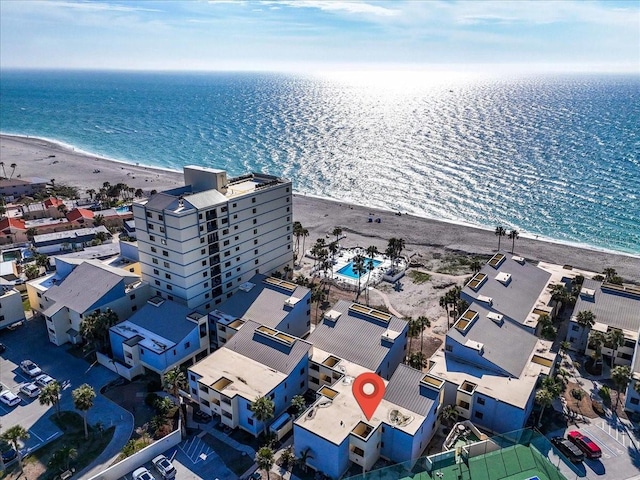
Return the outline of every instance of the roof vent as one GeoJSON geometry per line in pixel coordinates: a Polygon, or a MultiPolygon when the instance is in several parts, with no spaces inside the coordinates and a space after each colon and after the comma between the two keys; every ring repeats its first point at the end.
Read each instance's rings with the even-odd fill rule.
{"type": "Polygon", "coordinates": [[[336,322],[339,318],[341,315],[341,313],[335,310],[330,310],[324,314],[324,319],[332,322],[336,322]]]}
{"type": "Polygon", "coordinates": [[[301,299],[291,296],[284,301],[285,306],[291,307],[293,308],[301,299]]]}
{"type": "Polygon", "coordinates": [[[593,289],[585,288],[583,287],[580,292],[580,295],[585,298],[590,299],[594,299],[595,297],[595,290],[593,289]]]}
{"type": "Polygon", "coordinates": [[[475,275],[469,282],[467,285],[468,286],[474,291],[478,291],[483,284],[487,279],[488,278],[486,274],[484,273],[479,272],[475,274],[475,275]]]}
{"type": "Polygon", "coordinates": [[[493,302],[492,298],[484,295],[477,295],[479,296],[475,299],[480,302],[485,303],[490,306],[494,305],[493,304],[493,302]]]}
{"type": "Polygon", "coordinates": [[[246,292],[248,292],[256,285],[250,282],[245,282],[239,286],[239,290],[246,292]]]}
{"type": "Polygon", "coordinates": [[[526,264],[525,263],[525,259],[523,257],[519,256],[512,256],[512,260],[522,265],[526,264]]]}
{"type": "Polygon", "coordinates": [[[155,297],[151,297],[147,302],[155,307],[158,307],[163,304],[165,300],[162,297],[158,296],[153,296],[155,297]]]}
{"type": "Polygon", "coordinates": [[[496,276],[495,279],[501,283],[506,286],[510,283],[512,277],[510,273],[503,272],[499,272],[496,276]]]}
{"type": "Polygon", "coordinates": [[[503,315],[494,312],[490,312],[487,314],[487,318],[491,320],[495,323],[499,325],[503,325],[503,315]]]}
{"type": "Polygon", "coordinates": [[[505,259],[505,255],[500,253],[496,253],[489,261],[488,264],[495,269],[498,269],[499,267],[505,259]]]}
{"type": "Polygon", "coordinates": [[[471,340],[468,340],[465,344],[465,346],[475,350],[479,352],[481,356],[484,352],[484,347],[483,343],[471,340]]]}

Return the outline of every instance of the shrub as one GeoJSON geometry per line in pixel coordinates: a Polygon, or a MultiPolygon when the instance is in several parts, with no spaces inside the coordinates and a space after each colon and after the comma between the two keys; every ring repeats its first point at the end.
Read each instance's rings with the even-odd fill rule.
{"type": "Polygon", "coordinates": [[[155,408],[155,405],[157,401],[158,401],[160,397],[155,393],[151,392],[152,393],[148,393],[145,399],[145,404],[150,407],[155,408]]]}
{"type": "Polygon", "coordinates": [[[583,390],[574,388],[574,389],[571,390],[571,394],[575,399],[579,401],[583,398],[585,393],[583,390]]]}
{"type": "Polygon", "coordinates": [[[599,390],[599,394],[603,400],[604,404],[610,405],[611,401],[611,394],[610,389],[608,386],[604,386],[599,390]]]}

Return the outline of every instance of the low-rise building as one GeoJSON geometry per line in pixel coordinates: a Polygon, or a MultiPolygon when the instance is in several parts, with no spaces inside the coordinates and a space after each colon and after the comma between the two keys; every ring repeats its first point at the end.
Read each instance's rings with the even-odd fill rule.
{"type": "Polygon", "coordinates": [[[48,181],[41,178],[34,177],[30,178],[0,178],[0,195],[5,197],[6,201],[12,201],[23,196],[32,196],[42,191],[46,188],[48,181]]]}
{"type": "Polygon", "coordinates": [[[609,360],[612,356],[614,365],[631,365],[638,342],[638,331],[640,327],[640,288],[632,286],[624,286],[601,282],[589,279],[585,279],[575,305],[567,333],[566,339],[571,345],[572,349],[591,356],[595,350],[595,346],[589,343],[589,336],[591,332],[601,332],[606,336],[614,330],[618,330],[623,334],[624,340],[622,344],[616,346],[606,342],[601,346],[601,354],[609,360]],[[590,328],[586,328],[578,323],[578,312],[589,311],[595,315],[595,324],[590,328]]]}
{"type": "Polygon", "coordinates": [[[278,418],[289,407],[294,396],[305,392],[308,384],[308,367],[311,345],[306,341],[249,320],[245,322],[233,337],[228,340],[224,346],[188,369],[188,380],[192,399],[199,404],[199,408],[208,414],[219,415],[223,424],[233,428],[240,428],[256,436],[266,430],[268,422],[259,421],[250,410],[251,404],[260,397],[270,397],[274,404],[274,419],[278,418]]]}
{"type": "Polygon", "coordinates": [[[3,281],[0,281],[0,329],[2,329],[25,320],[25,313],[23,307],[21,294],[12,284],[8,284],[3,281]]]}
{"type": "Polygon", "coordinates": [[[536,385],[539,377],[552,374],[555,365],[556,353],[550,351],[552,343],[538,338],[484,305],[474,303],[460,317],[446,335],[444,349],[434,353],[429,362],[429,372],[445,381],[445,404],[454,405],[460,417],[467,419],[491,432],[501,433],[523,428],[534,406],[536,385]]]}
{"type": "Polygon", "coordinates": [[[388,380],[406,355],[408,328],[408,323],[392,315],[357,303],[341,300],[325,313],[321,321],[307,339],[317,350],[329,353],[333,357],[320,359],[314,354],[310,375],[310,388],[315,389],[327,383],[332,383],[330,378],[334,371],[334,367],[340,359],[356,364],[388,380]]]}
{"type": "Polygon", "coordinates": [[[116,369],[120,375],[130,379],[149,370],[162,375],[176,366],[185,364],[190,365],[207,356],[209,347],[207,314],[190,311],[186,306],[157,297],[152,297],[128,319],[110,328],[109,335],[113,359],[118,365],[116,369]]]}
{"type": "Polygon", "coordinates": [[[555,306],[547,287],[552,274],[529,263],[522,257],[512,255],[505,252],[497,252],[472,278],[461,291],[460,298],[470,304],[474,303],[483,304],[485,308],[493,311],[530,332],[537,332],[539,316],[545,314],[552,317],[555,313],[555,306]]]}
{"type": "Polygon", "coordinates": [[[371,417],[367,419],[352,392],[354,378],[370,370],[353,363],[342,360],[338,363],[341,374],[329,385],[325,385],[317,390],[317,400],[294,423],[294,448],[296,457],[305,458],[307,465],[333,479],[339,479],[354,463],[367,472],[381,458],[394,462],[415,462],[421,455],[436,431],[439,408],[441,404],[443,381],[429,374],[425,374],[405,365],[400,365],[385,386],[385,395],[371,417]]]}
{"type": "Polygon", "coordinates": [[[310,329],[310,313],[311,293],[309,289],[281,279],[258,274],[240,286],[234,295],[225,301],[216,309],[209,313],[212,346],[216,348],[224,345],[245,322],[250,320],[274,329],[302,338],[308,334],[310,329]]]}
{"type": "Polygon", "coordinates": [[[625,398],[625,409],[635,413],[636,414],[640,414],[640,347],[635,349],[634,359],[631,365],[631,380],[627,388],[625,398]]]}
{"type": "Polygon", "coordinates": [[[29,241],[26,234],[27,230],[24,220],[17,218],[12,218],[4,217],[0,219],[0,244],[7,244],[23,242],[29,241]]]}
{"type": "Polygon", "coordinates": [[[83,248],[91,245],[94,240],[101,236],[104,238],[103,243],[108,243],[112,241],[112,237],[108,230],[105,226],[97,226],[99,227],[83,228],[40,235],[36,235],[33,240],[33,244],[38,253],[49,254],[83,248]]]}
{"type": "Polygon", "coordinates": [[[108,308],[114,311],[120,320],[124,320],[144,304],[150,296],[150,290],[148,284],[140,279],[140,276],[119,268],[110,267],[94,260],[80,261],[58,259],[55,273],[27,282],[27,290],[31,306],[35,314],[42,314],[45,318],[50,341],[58,346],[68,342],[77,343],[81,340],[80,333],[80,326],[84,317],[95,312],[104,312],[108,308]]]}

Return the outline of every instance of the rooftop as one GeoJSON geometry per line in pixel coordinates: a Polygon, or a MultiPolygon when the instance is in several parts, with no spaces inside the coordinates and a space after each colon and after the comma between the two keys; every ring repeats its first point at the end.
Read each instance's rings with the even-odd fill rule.
{"type": "Polygon", "coordinates": [[[288,314],[290,310],[284,303],[291,298],[302,299],[311,292],[308,288],[295,285],[293,290],[266,281],[271,279],[263,275],[255,275],[235,292],[234,295],[221,304],[212,314],[218,313],[220,317],[237,318],[254,321],[260,324],[276,328],[288,314]]]}
{"type": "Polygon", "coordinates": [[[506,316],[519,323],[535,328],[537,321],[529,316],[535,307],[543,307],[538,300],[542,296],[546,295],[546,287],[552,274],[527,262],[522,257],[514,256],[505,252],[498,252],[463,289],[463,293],[476,300],[490,299],[493,310],[506,316]]]}
{"type": "Polygon", "coordinates": [[[88,237],[97,234],[98,232],[102,232],[110,236],[108,229],[102,225],[97,227],[85,228],[71,230],[51,233],[47,234],[37,235],[34,238],[34,245],[43,244],[50,242],[59,242],[67,240],[71,240],[84,237],[88,237]]]}
{"type": "Polygon", "coordinates": [[[318,348],[331,353],[350,362],[360,365],[372,371],[376,371],[386,356],[390,348],[391,344],[382,341],[382,337],[394,339],[407,328],[407,322],[385,313],[381,312],[347,301],[341,300],[332,307],[308,338],[308,341],[318,348]],[[366,309],[367,313],[359,313],[360,308],[366,309]],[[356,306],[357,311],[350,307],[356,306]]]}
{"type": "Polygon", "coordinates": [[[174,347],[198,326],[198,322],[187,317],[193,312],[192,310],[181,304],[169,300],[165,300],[157,306],[150,303],[146,304],[132,315],[129,319],[112,327],[111,330],[128,339],[137,336],[141,336],[137,343],[146,348],[157,353],[161,353],[174,347]]]}
{"type": "Polygon", "coordinates": [[[623,287],[600,282],[585,278],[581,291],[574,308],[575,313],[585,310],[589,310],[595,314],[596,322],[618,329],[636,332],[640,329],[640,289],[631,287],[623,287]],[[588,294],[589,290],[593,291],[593,295],[588,294]]]}

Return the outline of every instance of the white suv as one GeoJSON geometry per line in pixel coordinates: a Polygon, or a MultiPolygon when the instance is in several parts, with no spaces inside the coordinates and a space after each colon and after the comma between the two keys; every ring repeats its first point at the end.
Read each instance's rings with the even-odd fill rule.
{"type": "Polygon", "coordinates": [[[18,405],[21,401],[20,397],[19,397],[9,390],[5,390],[0,393],[0,401],[1,401],[7,405],[12,407],[18,405]]]}
{"type": "Polygon", "coordinates": [[[30,360],[25,360],[21,362],[20,367],[22,371],[31,377],[35,377],[43,373],[37,364],[30,360]]]}
{"type": "Polygon", "coordinates": [[[174,467],[170,461],[163,455],[159,455],[152,460],[152,463],[157,471],[159,472],[164,479],[173,479],[176,475],[176,471],[174,467]]]}
{"type": "Polygon", "coordinates": [[[33,383],[27,383],[20,386],[20,392],[26,395],[31,398],[34,398],[39,396],[41,392],[40,388],[39,388],[33,383]]]}

